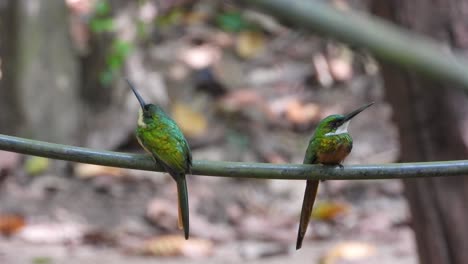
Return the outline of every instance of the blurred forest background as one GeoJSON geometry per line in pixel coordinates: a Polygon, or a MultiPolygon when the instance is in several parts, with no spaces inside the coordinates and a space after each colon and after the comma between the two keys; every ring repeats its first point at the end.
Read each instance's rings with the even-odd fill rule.
{"type": "MultiPolygon", "coordinates": [[[[233,1],[145,0],[137,1],[107,0],[0,0],[0,133],[65,144],[129,152],[143,152],[134,135],[139,104],[122,78],[127,77],[135,83],[146,100],[161,105],[177,122],[188,139],[195,159],[281,163],[301,163],[309,140],[318,121],[330,114],[343,113],[374,100],[376,104],[353,121],[349,130],[356,144],[345,164],[361,164],[453,159],[464,158],[466,147],[454,116],[463,115],[464,109],[450,107],[466,98],[455,91],[445,92],[441,84],[386,64],[380,64],[363,50],[306,31],[233,1]]],[[[422,263],[462,263],[463,235],[468,227],[450,231],[447,227],[460,226],[468,217],[460,196],[468,184],[460,179],[405,181],[410,207],[405,200],[403,184],[400,180],[373,181],[327,181],[322,184],[303,250],[295,252],[294,247],[305,181],[253,180],[188,176],[191,217],[191,238],[186,242],[177,227],[176,188],[167,174],[63,162],[0,151],[0,262],[9,264],[30,263],[185,263],[189,261],[195,263],[304,263],[418,263],[418,251],[422,263]],[[452,217],[450,207],[458,212],[452,217]]],[[[439,1],[431,6],[427,0],[399,1],[329,0],[329,4],[338,9],[374,13],[458,48],[467,48],[466,0],[439,1]]]]}

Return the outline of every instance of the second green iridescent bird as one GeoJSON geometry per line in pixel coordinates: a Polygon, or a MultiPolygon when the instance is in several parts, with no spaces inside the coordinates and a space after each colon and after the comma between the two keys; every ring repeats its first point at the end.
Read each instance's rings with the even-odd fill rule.
{"type": "MultiPolygon", "coordinates": [[[[370,103],[359,108],[345,115],[332,115],[327,117],[320,121],[308,145],[303,163],[306,164],[319,164],[341,166],[341,163],[348,155],[352,151],[353,141],[347,130],[350,120],[374,103],[370,103]]],[[[296,245],[296,249],[302,248],[302,242],[308,227],[315,199],[318,190],[319,180],[307,180],[306,185],[301,213],[296,245]]]]}

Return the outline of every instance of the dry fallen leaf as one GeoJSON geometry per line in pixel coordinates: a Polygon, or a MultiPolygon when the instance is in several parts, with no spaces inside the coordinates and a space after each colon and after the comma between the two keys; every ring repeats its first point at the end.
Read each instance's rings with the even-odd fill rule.
{"type": "Polygon", "coordinates": [[[0,171],[3,170],[11,170],[15,168],[19,163],[20,161],[21,155],[17,153],[5,151],[0,150],[0,171]]]}
{"type": "Polygon", "coordinates": [[[375,246],[367,243],[349,241],[351,242],[347,242],[341,243],[335,246],[328,251],[321,259],[320,264],[334,264],[341,260],[346,261],[356,261],[362,259],[371,257],[376,254],[376,250],[375,246]]]}
{"type": "Polygon", "coordinates": [[[222,31],[218,31],[210,35],[211,41],[217,45],[223,48],[227,48],[233,46],[234,42],[234,40],[233,35],[222,31]]]}
{"type": "Polygon", "coordinates": [[[0,233],[6,236],[10,236],[16,233],[23,228],[26,224],[24,217],[17,214],[0,214],[0,233]]]}
{"type": "Polygon", "coordinates": [[[249,215],[243,217],[241,221],[236,227],[238,233],[240,237],[246,237],[252,239],[274,242],[279,242],[290,243],[292,238],[291,235],[292,230],[291,229],[290,220],[286,221],[282,218],[273,218],[264,216],[254,215],[249,215]]]}
{"type": "Polygon", "coordinates": [[[197,137],[202,135],[206,132],[208,125],[206,118],[202,114],[183,104],[179,103],[175,103],[172,108],[172,116],[183,132],[185,134],[189,137],[197,137]]]}
{"type": "Polygon", "coordinates": [[[190,67],[193,69],[202,69],[210,66],[214,64],[220,60],[221,56],[221,52],[219,48],[213,45],[200,45],[202,46],[197,46],[186,49],[180,56],[180,59],[190,67]]]}
{"type": "Polygon", "coordinates": [[[113,246],[117,245],[117,237],[113,233],[103,230],[97,229],[93,229],[95,230],[89,230],[83,234],[82,241],[83,243],[98,246],[100,245],[113,246]]]}
{"type": "Polygon", "coordinates": [[[246,59],[253,58],[264,49],[265,43],[265,37],[262,32],[256,31],[244,31],[238,34],[236,45],[236,50],[239,56],[246,59]]]}
{"type": "Polygon", "coordinates": [[[203,257],[211,255],[213,251],[213,243],[208,240],[199,239],[195,238],[190,238],[190,240],[185,240],[182,236],[174,235],[168,235],[166,236],[161,236],[153,238],[148,240],[143,244],[142,253],[144,254],[156,256],[183,256],[195,258],[199,257],[203,257]]]}
{"type": "Polygon", "coordinates": [[[312,213],[312,217],[319,220],[323,220],[328,221],[332,220],[341,215],[345,214],[350,210],[350,206],[348,204],[337,202],[321,202],[316,204],[314,208],[312,213]]]}
{"type": "Polygon", "coordinates": [[[332,6],[341,11],[346,11],[350,9],[352,7],[350,7],[348,2],[344,0],[333,0],[331,4],[332,4],[332,6]]]}
{"type": "Polygon", "coordinates": [[[185,14],[184,21],[186,25],[190,25],[189,26],[203,23],[208,17],[208,15],[206,13],[197,11],[193,11],[185,14]]]}
{"type": "Polygon", "coordinates": [[[343,82],[346,81],[350,80],[353,76],[353,74],[352,61],[342,58],[330,58],[328,62],[331,75],[333,76],[334,80],[343,82]]]}
{"type": "Polygon", "coordinates": [[[90,178],[98,176],[114,176],[118,177],[123,176],[123,172],[121,168],[103,166],[99,165],[87,164],[78,164],[74,166],[74,171],[77,176],[81,178],[90,178]]]}
{"type": "Polygon", "coordinates": [[[286,111],[288,107],[293,101],[299,100],[295,97],[287,96],[289,97],[284,97],[276,98],[272,100],[269,100],[266,109],[266,111],[270,120],[274,120],[282,118],[286,111]]]}
{"type": "Polygon", "coordinates": [[[236,238],[236,233],[233,226],[225,222],[221,223],[213,223],[211,219],[203,215],[195,214],[191,214],[190,223],[190,234],[198,238],[205,239],[212,241],[218,241],[216,242],[225,241],[231,241],[236,238]]]}
{"type": "Polygon", "coordinates": [[[254,260],[264,258],[269,258],[281,255],[289,254],[288,253],[289,248],[287,243],[281,243],[269,242],[261,241],[263,242],[255,241],[250,242],[241,242],[238,248],[240,255],[246,260],[254,260]]]}
{"type": "Polygon", "coordinates": [[[70,223],[49,223],[47,224],[34,224],[28,225],[23,228],[18,232],[18,236],[22,239],[28,242],[35,243],[63,243],[73,241],[78,241],[82,238],[84,231],[83,227],[79,225],[70,223]]]}
{"type": "Polygon", "coordinates": [[[317,105],[312,103],[304,104],[297,100],[293,100],[288,103],[286,110],[286,116],[289,121],[295,124],[307,124],[313,121],[317,121],[320,117],[320,107],[317,105]]]}
{"type": "Polygon", "coordinates": [[[148,203],[146,210],[146,218],[152,223],[167,230],[176,230],[177,226],[177,219],[178,215],[177,208],[176,204],[170,202],[166,200],[158,198],[155,198],[148,203]]]}
{"type": "Polygon", "coordinates": [[[231,112],[229,113],[237,112],[249,106],[254,105],[263,105],[262,99],[258,93],[252,90],[246,89],[242,89],[230,93],[223,97],[219,102],[219,107],[225,112],[231,112]]]}
{"type": "Polygon", "coordinates": [[[324,87],[330,87],[333,83],[334,81],[330,71],[329,65],[327,61],[327,60],[323,54],[318,54],[314,56],[313,61],[314,68],[316,73],[316,77],[319,84],[320,84],[324,87]]]}
{"type": "Polygon", "coordinates": [[[272,152],[268,152],[263,155],[265,159],[268,163],[279,164],[284,164],[288,162],[287,158],[280,154],[281,153],[272,152]]]}

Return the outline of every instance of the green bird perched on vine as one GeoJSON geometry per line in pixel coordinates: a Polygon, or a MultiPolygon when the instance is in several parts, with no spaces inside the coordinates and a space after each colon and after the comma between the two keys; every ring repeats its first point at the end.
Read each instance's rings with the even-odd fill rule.
{"type": "Polygon", "coordinates": [[[137,139],[144,149],[152,155],[156,163],[163,167],[172,177],[176,181],[178,194],[178,226],[184,230],[185,239],[189,238],[189,211],[187,185],[185,175],[191,172],[192,160],[191,152],[188,144],[183,134],[177,125],[159,106],[152,104],[146,104],[140,95],[130,81],[126,80],[139,102],[141,107],[139,112],[138,125],[136,131],[137,139]]]}
{"type": "MultiPolygon", "coordinates": [[[[347,156],[351,152],[353,141],[347,130],[350,120],[358,114],[374,103],[370,103],[359,108],[345,115],[331,115],[321,120],[316,129],[314,134],[310,140],[303,163],[306,164],[314,164],[335,165],[342,166],[341,163],[347,156]]],[[[303,239],[307,230],[319,184],[319,180],[307,180],[300,219],[296,248],[301,249],[303,239]]]]}

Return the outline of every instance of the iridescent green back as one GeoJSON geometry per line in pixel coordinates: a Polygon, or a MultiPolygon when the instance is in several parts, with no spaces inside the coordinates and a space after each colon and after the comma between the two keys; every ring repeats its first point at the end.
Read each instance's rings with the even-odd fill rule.
{"type": "Polygon", "coordinates": [[[145,126],[139,125],[136,131],[138,139],[147,151],[151,152],[157,162],[162,163],[161,165],[165,166],[168,171],[172,176],[176,176],[182,174],[190,173],[190,169],[192,162],[191,152],[188,144],[182,132],[175,122],[160,108],[155,105],[148,105],[151,117],[147,116],[144,117],[145,126]]]}

